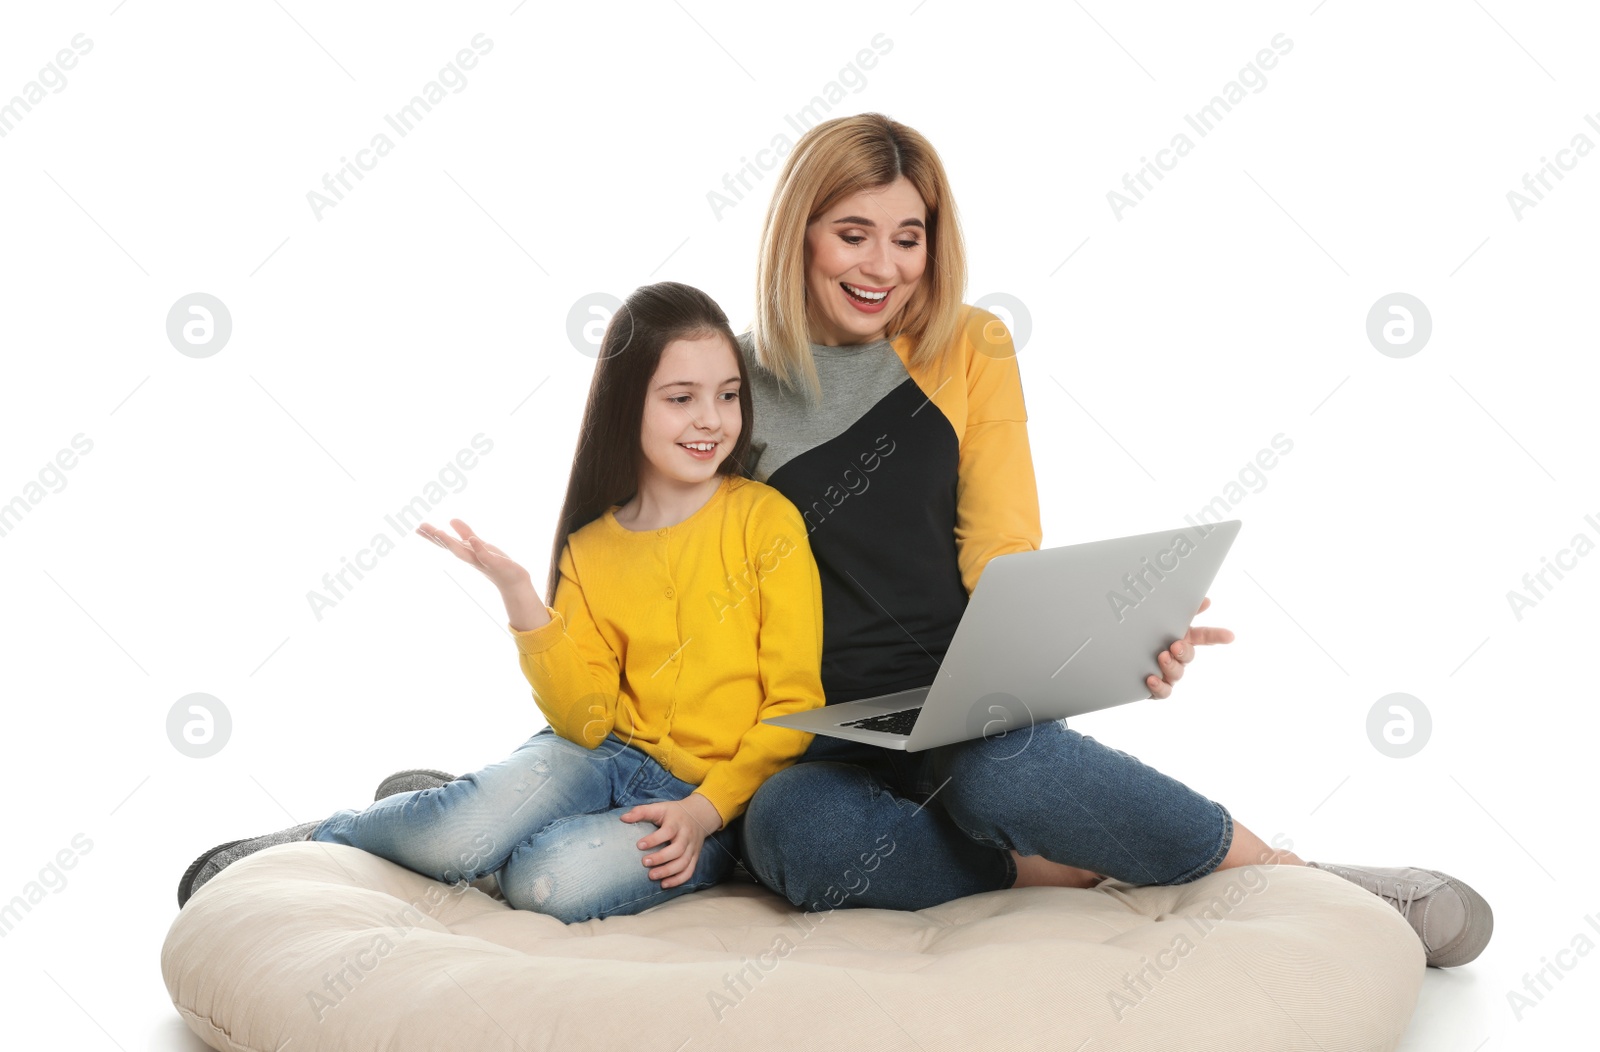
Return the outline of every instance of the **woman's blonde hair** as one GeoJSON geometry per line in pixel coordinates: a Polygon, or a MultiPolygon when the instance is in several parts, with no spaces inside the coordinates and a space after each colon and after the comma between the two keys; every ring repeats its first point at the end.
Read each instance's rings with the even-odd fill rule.
{"type": "Polygon", "coordinates": [[[802,387],[814,401],[821,391],[811,351],[805,272],[805,238],[808,225],[845,198],[859,192],[882,188],[904,175],[917,190],[927,208],[927,268],[914,293],[897,314],[887,338],[910,337],[914,344],[909,360],[914,367],[930,364],[953,347],[962,323],[962,302],[966,281],[965,253],[956,207],[943,165],[931,144],[917,131],[876,112],[823,121],[803,134],[783,164],[763,226],[757,273],[757,301],[752,333],[757,360],[789,388],[802,387]]]}

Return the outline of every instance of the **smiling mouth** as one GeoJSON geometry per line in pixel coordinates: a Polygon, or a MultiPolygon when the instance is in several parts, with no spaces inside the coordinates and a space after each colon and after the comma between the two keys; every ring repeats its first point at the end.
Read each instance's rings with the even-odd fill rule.
{"type": "Polygon", "coordinates": [[[882,303],[888,296],[893,289],[871,290],[845,282],[839,282],[840,286],[853,299],[864,304],[873,305],[882,303]]]}

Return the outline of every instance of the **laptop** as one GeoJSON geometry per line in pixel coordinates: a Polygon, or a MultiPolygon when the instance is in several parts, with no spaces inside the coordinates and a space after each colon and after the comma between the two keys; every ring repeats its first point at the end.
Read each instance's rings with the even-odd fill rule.
{"type": "Polygon", "coordinates": [[[1150,697],[1146,676],[1161,674],[1156,656],[1185,635],[1242,523],[1233,521],[994,556],[987,562],[931,685],[769,718],[761,722],[912,752],[981,737],[985,738],[1150,697]]]}

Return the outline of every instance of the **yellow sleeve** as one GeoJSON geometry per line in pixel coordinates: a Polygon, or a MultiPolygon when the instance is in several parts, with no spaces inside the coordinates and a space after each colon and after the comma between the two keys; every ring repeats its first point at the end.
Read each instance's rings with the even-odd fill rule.
{"type": "Polygon", "coordinates": [[[1012,338],[1002,322],[990,312],[970,307],[973,313],[965,331],[983,325],[986,336],[981,352],[965,337],[967,396],[967,421],[959,446],[955,535],[961,576],[970,596],[986,563],[996,555],[1039,548],[1042,538],[1038,494],[1027,430],[1021,381],[1012,338]]]}
{"type": "Polygon", "coordinates": [[[569,544],[563,548],[559,563],[559,578],[549,623],[531,631],[511,630],[517,644],[521,668],[532,687],[534,698],[554,732],[591,750],[601,743],[614,727],[619,684],[619,660],[596,626],[575,571],[569,544]]]}
{"type": "Polygon", "coordinates": [[[724,827],[744,812],[751,797],[767,778],[793,763],[811,743],[814,734],[759,722],[767,718],[821,707],[825,703],[820,674],[822,647],[822,599],[818,570],[808,542],[806,524],[793,504],[775,491],[753,509],[747,535],[750,551],[756,553],[760,601],[759,672],[762,697],[755,724],[743,733],[731,758],[711,766],[696,791],[710,800],[722,816],[724,827]]]}

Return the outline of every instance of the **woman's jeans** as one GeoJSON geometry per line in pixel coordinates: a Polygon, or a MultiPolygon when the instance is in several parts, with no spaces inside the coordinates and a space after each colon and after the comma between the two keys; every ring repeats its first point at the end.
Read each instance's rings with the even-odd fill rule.
{"type": "Polygon", "coordinates": [[[659,828],[650,821],[623,822],[619,817],[637,804],[681,800],[697,787],[671,775],[648,755],[611,734],[593,751],[561,737],[546,727],[504,760],[437,788],[389,796],[362,811],[340,810],[318,826],[309,839],[356,847],[446,883],[468,882],[493,873],[508,904],[571,922],[622,914],[633,914],[725,879],[734,869],[742,816],[706,838],[691,878],[669,889],[650,879],[642,860],[666,845],[640,850],[636,843],[659,828]]]}
{"type": "Polygon", "coordinates": [[[797,762],[769,778],[757,791],[743,816],[743,863],[762,884],[811,912],[851,906],[917,910],[967,895],[1011,887],[1018,875],[1011,848],[1137,885],[1182,884],[1212,872],[1225,859],[1234,835],[1229,811],[1134,758],[1067,728],[1063,721],[1049,721],[1028,728],[913,753],[818,735],[797,762]]]}

